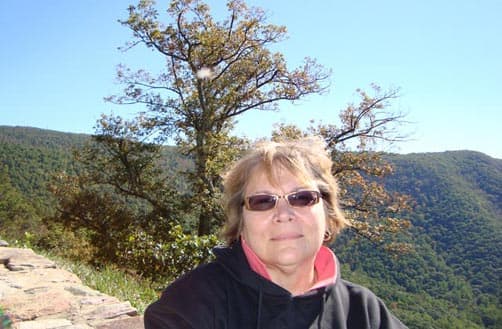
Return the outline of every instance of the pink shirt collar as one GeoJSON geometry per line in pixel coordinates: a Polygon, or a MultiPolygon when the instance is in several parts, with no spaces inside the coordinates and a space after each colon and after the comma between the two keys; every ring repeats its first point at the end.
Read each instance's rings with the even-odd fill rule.
{"type": "MultiPolygon", "coordinates": [[[[313,286],[308,290],[311,290],[327,286],[336,282],[337,268],[335,257],[334,253],[330,249],[325,246],[321,246],[321,247],[317,254],[314,262],[314,266],[317,274],[317,279],[313,286]]],[[[264,264],[255,253],[247,244],[241,236],[241,244],[251,269],[266,279],[271,280],[270,276],[264,264]]]]}

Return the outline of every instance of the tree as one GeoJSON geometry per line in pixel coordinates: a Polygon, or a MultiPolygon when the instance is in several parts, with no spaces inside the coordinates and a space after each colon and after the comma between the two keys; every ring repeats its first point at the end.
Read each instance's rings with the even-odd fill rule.
{"type": "Polygon", "coordinates": [[[387,249],[394,251],[401,251],[410,248],[406,243],[388,243],[388,238],[395,239],[397,233],[407,229],[410,225],[409,220],[401,220],[397,217],[401,211],[410,209],[410,200],[408,196],[397,193],[391,194],[386,190],[382,178],[392,173],[392,166],[385,162],[379,152],[372,152],[372,147],[382,141],[387,143],[404,140],[406,136],[400,135],[398,127],[403,123],[404,114],[389,110],[390,102],[399,96],[397,90],[382,91],[380,87],[373,85],[373,96],[361,90],[357,90],[360,97],[359,105],[349,104],[345,110],[340,112],[340,125],[320,125],[312,131],[325,137],[335,163],[333,173],[342,186],[340,197],[342,201],[342,206],[351,221],[351,228],[360,235],[378,243],[386,242],[387,249]]]}
{"type": "Polygon", "coordinates": [[[95,264],[112,263],[119,266],[126,264],[127,269],[151,280],[172,280],[212,256],[211,250],[218,242],[216,235],[195,236],[186,232],[192,220],[190,205],[184,201],[186,190],[173,172],[172,164],[166,163],[169,159],[169,149],[158,144],[148,142],[141,118],[127,121],[118,116],[107,116],[103,115],[90,141],[81,148],[75,149],[74,156],[79,166],[79,174],[73,175],[62,172],[55,175],[50,188],[58,203],[58,212],[54,218],[46,218],[45,222],[50,228],[50,233],[42,243],[52,250],[72,250],[64,252],[64,256],[95,264]]]}
{"type": "Polygon", "coordinates": [[[145,142],[146,136],[141,135],[141,124],[138,120],[126,121],[119,117],[102,116],[97,130],[91,141],[82,148],[77,150],[74,155],[80,166],[80,172],[77,176],[61,173],[55,177],[50,189],[58,201],[58,215],[50,222],[61,223],[74,231],[85,229],[86,236],[98,250],[97,257],[109,261],[117,261],[117,253],[120,249],[119,245],[127,241],[131,233],[136,231],[143,232],[160,241],[165,240],[172,226],[180,223],[183,217],[180,202],[181,197],[175,179],[162,171],[159,165],[161,150],[161,145],[145,142]]]}
{"type": "Polygon", "coordinates": [[[241,0],[232,0],[227,3],[229,17],[220,22],[214,20],[207,5],[199,0],[173,0],[166,11],[170,20],[166,26],[161,23],[154,1],[142,0],[135,6],[129,6],[129,18],[120,23],[132,30],[134,40],[127,45],[127,49],[141,44],[155,51],[166,63],[165,71],[155,76],[143,70],[134,72],[121,65],[117,73],[118,80],[126,86],[123,95],[109,97],[108,100],[118,104],[144,104],[147,108],[142,114],[147,123],[142,127],[158,137],[158,142],[173,138],[183,153],[193,158],[196,167],[187,176],[193,191],[191,202],[198,210],[198,235],[210,234],[214,219],[222,220],[218,205],[213,204],[218,195],[220,170],[239,152],[240,140],[229,135],[237,116],[251,110],[276,110],[280,100],[295,101],[307,95],[322,92],[326,87],[325,83],[330,73],[312,59],[306,58],[302,66],[292,70],[288,70],[283,54],[270,51],[272,45],[281,41],[286,37],[286,28],[266,23],[266,14],[260,8],[250,8],[241,0]]]}
{"type": "Polygon", "coordinates": [[[143,124],[141,119],[127,121],[119,117],[107,116],[103,115],[91,142],[76,154],[76,158],[86,169],[89,176],[85,179],[95,184],[107,185],[122,195],[142,200],[157,214],[175,218],[179,215],[178,211],[179,207],[176,200],[180,199],[179,192],[174,178],[163,172],[159,165],[161,155],[161,145],[147,142],[148,136],[144,135],[145,131],[141,129],[143,124]]]}

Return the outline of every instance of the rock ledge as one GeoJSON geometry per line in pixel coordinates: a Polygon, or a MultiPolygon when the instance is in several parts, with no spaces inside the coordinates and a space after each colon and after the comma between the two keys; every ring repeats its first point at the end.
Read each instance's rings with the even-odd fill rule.
{"type": "Polygon", "coordinates": [[[0,247],[0,306],[14,322],[13,328],[20,329],[144,329],[142,318],[129,302],[124,302],[83,285],[80,279],[70,272],[57,268],[56,264],[48,259],[36,254],[30,249],[0,247]]]}

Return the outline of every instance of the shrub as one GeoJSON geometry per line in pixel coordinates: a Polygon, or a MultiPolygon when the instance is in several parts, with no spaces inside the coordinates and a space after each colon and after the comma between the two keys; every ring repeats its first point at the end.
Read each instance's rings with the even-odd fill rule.
{"type": "Polygon", "coordinates": [[[184,233],[181,225],[176,225],[171,228],[167,234],[168,239],[160,242],[154,240],[152,236],[143,231],[137,230],[130,234],[128,240],[119,246],[120,253],[118,256],[122,263],[127,264],[129,268],[133,268],[137,273],[160,283],[160,279],[170,282],[200,264],[206,262],[212,258],[212,248],[220,242],[215,235],[199,236],[184,233]]]}

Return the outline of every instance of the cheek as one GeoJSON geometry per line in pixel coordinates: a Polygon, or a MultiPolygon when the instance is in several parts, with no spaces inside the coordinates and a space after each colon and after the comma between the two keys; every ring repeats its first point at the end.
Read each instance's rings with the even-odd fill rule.
{"type": "Polygon", "coordinates": [[[253,236],[254,234],[262,232],[266,230],[265,225],[266,227],[266,221],[263,220],[263,218],[259,218],[259,216],[255,215],[251,215],[248,213],[244,212],[243,217],[242,224],[242,228],[241,235],[242,233],[245,237],[248,236],[253,236]]]}
{"type": "Polygon", "coordinates": [[[247,244],[255,253],[262,249],[264,245],[264,241],[266,241],[266,236],[268,229],[264,228],[260,221],[253,221],[248,218],[243,220],[243,225],[241,233],[241,237],[245,240],[247,244]]]}
{"type": "Polygon", "coordinates": [[[312,215],[313,219],[314,224],[315,222],[316,229],[320,235],[324,236],[324,234],[327,229],[327,224],[326,213],[323,207],[319,207],[312,215]]]}

